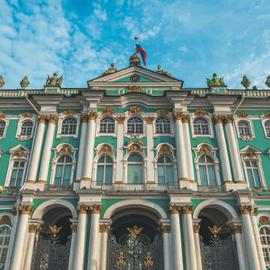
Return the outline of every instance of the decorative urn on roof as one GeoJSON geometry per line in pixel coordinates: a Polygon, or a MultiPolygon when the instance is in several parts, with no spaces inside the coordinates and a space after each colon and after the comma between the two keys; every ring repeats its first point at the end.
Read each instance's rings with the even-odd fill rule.
{"type": "Polygon", "coordinates": [[[244,75],[242,79],[241,83],[245,89],[248,89],[250,87],[251,83],[251,82],[247,76],[248,75],[244,75]]]}
{"type": "Polygon", "coordinates": [[[216,73],[213,73],[213,75],[211,79],[206,78],[208,87],[210,88],[211,87],[224,87],[226,86],[224,82],[224,78],[222,77],[218,77],[216,73]]]}
{"type": "Polygon", "coordinates": [[[48,75],[46,82],[46,86],[53,87],[60,87],[62,83],[63,79],[63,74],[62,76],[58,76],[57,72],[56,74],[55,72],[52,77],[49,77],[48,75]]]}
{"type": "Polygon", "coordinates": [[[20,83],[21,88],[25,89],[26,88],[28,87],[30,83],[28,77],[26,76],[24,76],[20,83]]]}
{"type": "Polygon", "coordinates": [[[141,62],[140,58],[139,57],[135,52],[134,54],[132,54],[129,60],[130,67],[131,66],[140,66],[141,62]]]}
{"type": "Polygon", "coordinates": [[[0,88],[4,86],[5,84],[5,83],[4,79],[2,75],[0,75],[0,88]]]}
{"type": "Polygon", "coordinates": [[[103,75],[107,75],[117,72],[117,70],[114,64],[112,63],[108,69],[103,73],[103,75]]]}

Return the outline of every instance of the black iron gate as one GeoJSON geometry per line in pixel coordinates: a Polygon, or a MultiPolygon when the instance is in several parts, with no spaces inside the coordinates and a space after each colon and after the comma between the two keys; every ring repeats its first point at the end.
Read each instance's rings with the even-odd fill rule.
{"type": "Polygon", "coordinates": [[[143,235],[129,233],[125,240],[118,243],[114,235],[109,235],[109,248],[107,264],[107,269],[110,270],[163,270],[163,243],[161,235],[156,235],[151,242],[147,241],[143,235]]]}
{"type": "Polygon", "coordinates": [[[232,270],[237,270],[239,269],[237,257],[237,253],[235,245],[230,237],[226,239],[221,239],[220,240],[218,236],[212,236],[210,242],[206,244],[201,240],[201,248],[202,262],[202,266],[203,270],[223,270],[227,269],[232,270]]]}

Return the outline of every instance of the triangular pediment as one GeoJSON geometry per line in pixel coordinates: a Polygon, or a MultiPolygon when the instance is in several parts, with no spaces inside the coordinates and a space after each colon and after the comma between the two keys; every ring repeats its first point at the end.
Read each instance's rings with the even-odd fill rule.
{"type": "Polygon", "coordinates": [[[93,88],[97,87],[100,89],[108,87],[113,87],[111,88],[119,87],[123,87],[133,85],[141,86],[146,87],[161,87],[178,88],[178,89],[182,88],[183,81],[177,79],[173,77],[169,76],[147,69],[140,67],[130,67],[117,71],[111,74],[106,74],[93,79],[88,81],[88,87],[93,88]]]}

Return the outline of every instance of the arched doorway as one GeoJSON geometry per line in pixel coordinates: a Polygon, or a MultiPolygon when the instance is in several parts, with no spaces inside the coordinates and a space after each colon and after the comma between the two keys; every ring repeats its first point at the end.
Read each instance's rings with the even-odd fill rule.
{"type": "Polygon", "coordinates": [[[229,219],[221,210],[214,207],[208,206],[201,211],[199,215],[200,220],[200,241],[202,264],[202,269],[205,270],[224,270],[222,269],[239,270],[236,247],[230,227],[228,224],[229,219]]]}
{"type": "Polygon", "coordinates": [[[163,264],[163,242],[159,227],[159,218],[154,214],[152,212],[142,208],[130,207],[127,209],[123,209],[112,216],[112,222],[111,231],[108,240],[108,247],[107,270],[160,270],[164,269],[163,264]]]}
{"type": "Polygon", "coordinates": [[[72,218],[72,214],[68,208],[62,206],[58,206],[49,210],[44,214],[42,219],[43,223],[41,226],[38,238],[35,244],[33,257],[32,264],[32,270],[68,270],[69,255],[70,251],[71,233],[71,225],[70,218],[72,218]]]}

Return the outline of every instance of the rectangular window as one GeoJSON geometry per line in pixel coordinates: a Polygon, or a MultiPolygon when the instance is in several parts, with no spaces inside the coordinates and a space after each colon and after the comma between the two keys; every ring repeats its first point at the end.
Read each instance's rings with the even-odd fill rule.
{"type": "Polygon", "coordinates": [[[25,167],[26,162],[23,160],[16,160],[18,161],[14,161],[13,167],[12,169],[10,182],[10,186],[14,187],[18,187],[22,186],[24,173],[25,167]]]}
{"type": "Polygon", "coordinates": [[[138,164],[129,164],[128,167],[128,183],[133,184],[141,184],[143,182],[142,171],[142,165],[138,164]]]}

